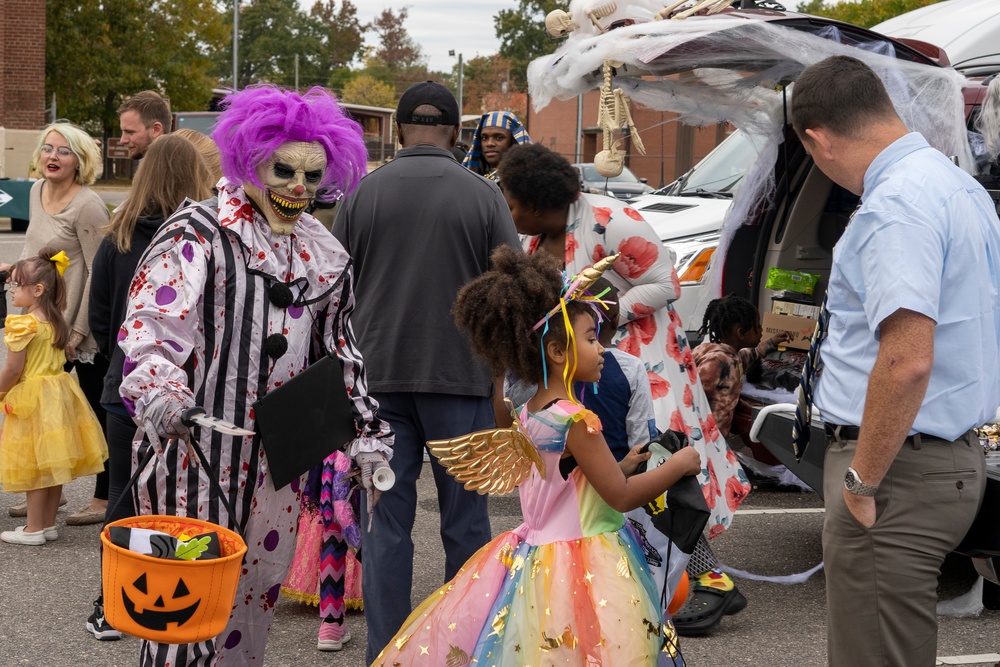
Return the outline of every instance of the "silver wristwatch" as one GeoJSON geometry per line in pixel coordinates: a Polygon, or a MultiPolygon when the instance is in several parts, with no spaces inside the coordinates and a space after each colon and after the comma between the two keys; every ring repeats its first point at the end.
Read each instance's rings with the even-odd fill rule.
{"type": "Polygon", "coordinates": [[[861,479],[858,473],[853,467],[849,467],[845,475],[844,484],[847,491],[852,494],[856,495],[869,497],[875,495],[879,487],[876,485],[865,484],[861,479]]]}

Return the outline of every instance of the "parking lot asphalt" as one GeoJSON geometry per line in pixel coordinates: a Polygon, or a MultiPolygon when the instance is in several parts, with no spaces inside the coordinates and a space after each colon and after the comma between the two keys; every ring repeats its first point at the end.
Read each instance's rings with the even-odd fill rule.
{"type": "MultiPolygon", "coordinates": [[[[68,527],[61,525],[67,513],[84,504],[93,490],[93,478],[83,478],[67,486],[68,505],[59,512],[60,539],[39,548],[0,544],[0,592],[0,665],[68,665],[125,666],[137,663],[138,641],[132,637],[113,642],[98,642],[83,628],[99,587],[98,526],[68,527]]],[[[789,586],[738,579],[738,584],[750,602],[742,613],[726,618],[709,637],[683,639],[682,647],[689,666],[768,665],[774,667],[819,667],[826,664],[824,579],[821,571],[803,584],[789,586]]],[[[728,565],[762,575],[783,575],[805,571],[821,561],[820,532],[823,516],[816,494],[762,487],[752,492],[730,530],[712,542],[718,556],[728,565]]],[[[266,664],[310,666],[331,665],[359,666],[364,664],[365,624],[361,612],[348,612],[347,623],[353,638],[340,653],[321,653],[316,649],[317,609],[283,599],[278,604],[266,655],[266,664]]],[[[940,618],[939,653],[943,664],[994,665],[1000,660],[1000,612],[986,611],[978,618],[940,618]]],[[[438,533],[439,517],[432,478],[427,465],[418,486],[420,495],[414,539],[416,547],[413,600],[416,604],[443,583],[443,554],[438,533]]],[[[976,579],[967,559],[952,557],[946,561],[940,587],[942,599],[964,593],[976,579]]],[[[514,495],[490,499],[491,526],[495,534],[520,524],[519,503],[514,495]]],[[[0,496],[0,529],[8,530],[24,521],[10,518],[6,510],[21,497],[3,492],[0,496]]]]}
{"type": "MultiPolygon", "coordinates": [[[[42,667],[72,665],[117,667],[137,664],[139,641],[131,637],[112,642],[98,642],[83,628],[100,587],[99,526],[65,527],[65,516],[88,502],[94,485],[93,477],[76,480],[65,488],[70,502],[58,513],[59,539],[38,548],[0,543],[0,667],[23,665],[42,667]]],[[[786,585],[742,579],[736,581],[750,603],[740,614],[725,618],[709,637],[683,638],[682,647],[689,667],[727,667],[731,665],[765,665],[769,667],[821,667],[826,664],[826,638],[825,581],[821,570],[801,585],[786,585]]],[[[807,571],[821,561],[822,502],[815,494],[760,486],[752,492],[739,511],[732,527],[711,543],[720,559],[727,565],[760,575],[785,575],[807,571]]],[[[347,623],[353,638],[340,653],[320,653],[316,648],[318,609],[282,599],[278,603],[265,659],[268,666],[364,666],[365,623],[362,612],[348,612],[347,623]]],[[[977,618],[939,618],[938,663],[987,667],[1000,666],[1000,611],[985,611],[977,618]]],[[[419,499],[416,518],[413,604],[417,604],[443,583],[443,552],[438,532],[439,516],[432,477],[427,464],[418,485],[419,499]]],[[[941,599],[953,598],[967,591],[976,579],[968,558],[952,556],[945,561],[939,587],[941,599]]],[[[491,527],[495,535],[522,522],[517,495],[490,498],[491,527]]],[[[12,262],[19,255],[24,234],[7,232],[0,236],[0,261],[12,262]]],[[[9,517],[7,510],[24,496],[0,492],[0,530],[11,530],[25,521],[9,517]]],[[[6,358],[6,348],[0,344],[0,365],[6,358]]]]}

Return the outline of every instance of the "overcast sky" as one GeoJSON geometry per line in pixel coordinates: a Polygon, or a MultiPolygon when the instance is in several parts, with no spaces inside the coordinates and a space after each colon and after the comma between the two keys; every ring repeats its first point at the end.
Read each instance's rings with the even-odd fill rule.
{"type": "MultiPolygon", "coordinates": [[[[407,5],[409,10],[405,26],[411,38],[419,45],[431,71],[449,71],[457,62],[457,54],[461,53],[466,62],[477,55],[491,55],[497,52],[499,44],[494,31],[493,17],[502,9],[516,9],[518,4],[517,0],[354,0],[358,13],[359,20],[363,23],[369,22],[388,7],[396,11],[407,5]],[[449,57],[448,50],[455,50],[456,57],[449,57]]],[[[308,9],[312,4],[311,0],[300,0],[301,4],[308,9]]]]}

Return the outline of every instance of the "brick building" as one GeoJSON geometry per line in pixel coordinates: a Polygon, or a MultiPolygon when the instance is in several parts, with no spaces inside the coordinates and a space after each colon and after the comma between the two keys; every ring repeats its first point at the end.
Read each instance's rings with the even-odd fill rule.
{"type": "Polygon", "coordinates": [[[0,163],[4,177],[23,178],[28,176],[28,159],[23,158],[26,147],[29,157],[39,130],[45,126],[45,54],[46,0],[0,0],[0,127],[3,149],[0,163]]]}
{"type": "MultiPolygon", "coordinates": [[[[733,129],[722,125],[698,129],[676,122],[676,114],[651,110],[634,102],[631,106],[632,117],[646,150],[646,155],[638,154],[628,138],[621,144],[627,150],[626,165],[640,178],[646,178],[650,186],[659,187],[671,182],[708,153],[733,129]]],[[[540,143],[566,157],[572,162],[576,161],[578,128],[578,98],[566,101],[554,100],[541,111],[536,112],[529,103],[526,125],[533,142],[540,143]]],[[[580,135],[580,162],[592,162],[595,154],[603,148],[603,135],[597,124],[600,91],[594,90],[583,95],[580,135]]]]}

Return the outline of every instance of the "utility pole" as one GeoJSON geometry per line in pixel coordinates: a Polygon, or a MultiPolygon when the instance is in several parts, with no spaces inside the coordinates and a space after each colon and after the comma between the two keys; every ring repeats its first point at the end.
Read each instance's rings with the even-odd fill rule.
{"type": "MultiPolygon", "coordinates": [[[[463,114],[463,83],[464,75],[463,54],[459,53],[458,56],[458,92],[457,99],[459,111],[459,120],[461,124],[461,118],[463,114]]],[[[454,50],[449,50],[449,56],[454,57],[456,54],[454,50]]]]}
{"type": "Polygon", "coordinates": [[[234,90],[238,89],[238,44],[239,4],[239,0],[234,0],[233,5],[233,68],[232,85],[234,90]]]}

